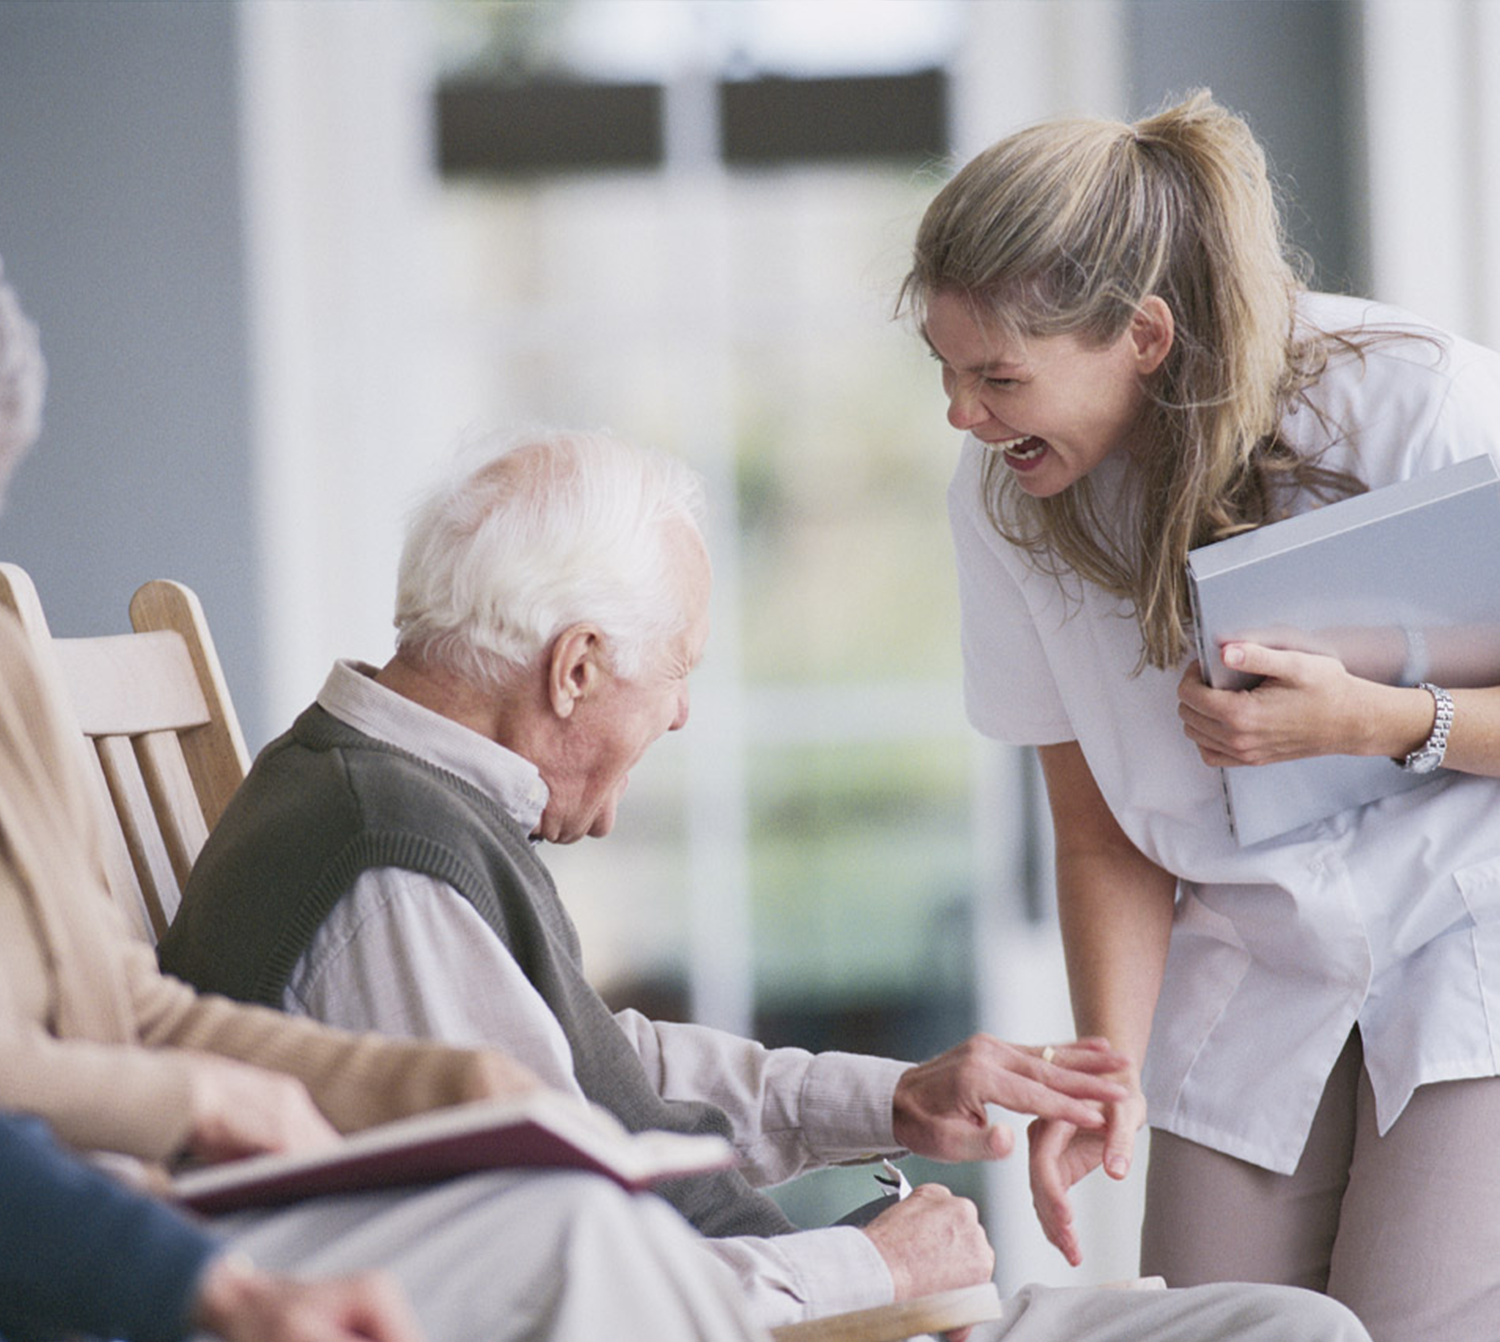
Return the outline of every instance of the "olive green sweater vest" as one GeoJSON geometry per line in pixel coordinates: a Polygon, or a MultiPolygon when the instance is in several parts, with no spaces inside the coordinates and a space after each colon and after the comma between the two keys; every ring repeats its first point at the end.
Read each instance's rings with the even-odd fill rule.
{"type": "MultiPolygon", "coordinates": [[[[314,705],[263,751],[212,835],[193,870],[181,909],[159,948],[163,968],[205,990],[278,1007],[291,972],[327,915],[365,869],[397,867],[446,881],[468,901],[505,945],[558,1019],[572,1050],[576,1078],[585,1095],[613,1113],[631,1131],[653,1129],[732,1136],[727,1116],[711,1103],[666,1101],[655,1092],[634,1050],[583,973],[577,932],[530,840],[498,805],[466,780],[351,728],[314,705]]],[[[658,1189],[703,1234],[770,1236],[795,1230],[773,1201],[755,1190],[735,1171],[666,1182],[658,1189]]]]}

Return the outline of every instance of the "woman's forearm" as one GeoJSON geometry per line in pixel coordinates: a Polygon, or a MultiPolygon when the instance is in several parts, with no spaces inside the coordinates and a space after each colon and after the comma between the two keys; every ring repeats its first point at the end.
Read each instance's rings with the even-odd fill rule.
{"type": "Polygon", "coordinates": [[[1141,858],[1142,869],[1105,854],[1068,854],[1059,849],[1057,879],[1059,914],[1075,1026],[1080,1036],[1101,1035],[1134,1060],[1138,1070],[1143,1061],[1170,940],[1175,883],[1170,876],[1141,858]]]}
{"type": "MultiPolygon", "coordinates": [[[[1490,777],[1500,776],[1500,688],[1450,689],[1454,713],[1443,762],[1443,768],[1490,777]]],[[[1376,752],[1398,760],[1425,744],[1434,727],[1435,707],[1433,696],[1424,689],[1393,690],[1382,696],[1385,710],[1378,720],[1382,735],[1376,752]]]]}
{"type": "Polygon", "coordinates": [[[1081,1035],[1101,1035],[1140,1064],[1143,1060],[1170,939],[1176,879],[1143,855],[1127,838],[1110,811],[1076,742],[1041,748],[1040,752],[1054,823],[1059,914],[1075,1024],[1081,1035]]]}

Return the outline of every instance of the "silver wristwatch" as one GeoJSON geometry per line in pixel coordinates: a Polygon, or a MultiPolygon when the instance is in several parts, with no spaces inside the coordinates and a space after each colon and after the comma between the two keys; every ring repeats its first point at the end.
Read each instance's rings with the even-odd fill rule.
{"type": "Polygon", "coordinates": [[[1454,716],[1454,705],[1450,692],[1425,681],[1415,687],[1428,691],[1433,697],[1435,705],[1435,717],[1431,734],[1422,746],[1405,756],[1401,763],[1402,768],[1413,773],[1424,774],[1435,771],[1442,765],[1454,716]]]}

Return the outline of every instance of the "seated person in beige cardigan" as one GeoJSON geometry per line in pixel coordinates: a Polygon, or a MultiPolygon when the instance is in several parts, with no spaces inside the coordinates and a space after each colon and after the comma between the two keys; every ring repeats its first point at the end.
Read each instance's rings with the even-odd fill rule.
{"type": "MultiPolygon", "coordinates": [[[[64,736],[23,635],[7,614],[0,617],[0,1108],[45,1119],[57,1137],[75,1150],[112,1152],[155,1165],[186,1155],[212,1160],[262,1151],[296,1151],[333,1143],[341,1132],[468,1099],[515,1094],[539,1084],[528,1070],[495,1051],[347,1033],[304,1019],[199,994],[159,972],[150,948],[132,939],[106,892],[98,815],[76,740],[64,736]]],[[[323,1275],[383,1269],[396,1278],[432,1342],[484,1339],[666,1338],[676,1342],[761,1338],[724,1268],[701,1250],[698,1238],[657,1198],[627,1196],[606,1180],[583,1174],[526,1172],[472,1175],[422,1190],[385,1190],[215,1218],[215,1235],[265,1270],[323,1275]]],[[[0,489],[38,427],[43,373],[35,333],[0,276],[0,489]]],[[[408,1316],[380,1282],[354,1282],[349,1307],[320,1334],[285,1328],[269,1312],[259,1318],[257,1336],[265,1342],[324,1336],[331,1342],[407,1342],[408,1316]]],[[[243,1305],[263,1281],[251,1267],[226,1283],[243,1305]]],[[[161,1320],[160,1337],[181,1336],[190,1321],[161,1320]]]]}
{"type": "MultiPolygon", "coordinates": [[[[674,459],[597,434],[561,433],[515,444],[439,489],[415,518],[402,561],[397,600],[398,652],[382,669],[342,661],[288,733],[265,749],[203,852],[162,952],[164,965],[202,987],[346,1025],[506,1048],[547,1080],[608,1107],[629,1127],[722,1132],[740,1149],[741,1171],[677,1182],[663,1190],[734,1270],[762,1321],[777,1323],[968,1284],[990,1274],[990,1253],[977,1245],[974,1207],[932,1184],[863,1225],[797,1230],[757,1187],[824,1165],[912,1151],[947,1160],[997,1158],[1010,1151],[1010,1132],[988,1118],[987,1103],[1098,1128],[1122,1059],[1100,1040],[1038,1050],[978,1037],[921,1066],[865,1056],[772,1049],[711,1029],[611,1014],[584,977],[577,935],[541,859],[541,845],[609,834],[631,769],[659,736],[688,722],[688,677],[705,648],[710,581],[697,477],[674,459]]],[[[1224,1295],[1065,1292],[1013,1305],[1006,1338],[1107,1337],[1151,1337],[1163,1319],[1203,1329],[1206,1309],[1233,1307],[1234,1338],[1275,1323],[1285,1336],[1361,1336],[1351,1318],[1315,1297],[1232,1288],[1224,1295]],[[1293,1304],[1316,1317],[1289,1319],[1293,1304]]]]}

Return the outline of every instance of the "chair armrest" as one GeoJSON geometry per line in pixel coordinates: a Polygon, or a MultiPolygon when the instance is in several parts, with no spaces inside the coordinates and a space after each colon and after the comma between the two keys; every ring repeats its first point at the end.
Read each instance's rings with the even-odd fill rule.
{"type": "Polygon", "coordinates": [[[940,1333],[1001,1317],[1002,1303],[995,1284],[988,1282],[880,1306],[832,1315],[770,1329],[774,1342],[894,1342],[928,1333],[940,1333]]]}

